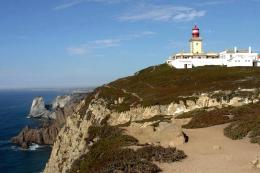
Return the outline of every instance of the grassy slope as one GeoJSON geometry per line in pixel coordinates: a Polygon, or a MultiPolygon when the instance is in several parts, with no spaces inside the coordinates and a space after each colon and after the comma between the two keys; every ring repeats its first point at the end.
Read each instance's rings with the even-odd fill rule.
{"type": "MultiPolygon", "coordinates": [[[[150,67],[140,71],[135,75],[119,79],[104,86],[97,88],[90,96],[86,98],[86,106],[81,109],[82,115],[84,115],[90,100],[98,93],[98,98],[103,98],[108,101],[108,107],[117,111],[125,111],[132,107],[139,105],[145,106],[169,104],[173,101],[183,100],[178,96],[190,96],[196,93],[206,92],[218,90],[234,90],[239,88],[260,88],[260,68],[242,67],[231,68],[221,67],[205,67],[190,69],[177,70],[172,68],[165,64],[161,64],[161,65],[150,67]],[[114,100],[117,100],[120,96],[125,98],[123,102],[119,104],[114,104],[114,100]]],[[[236,113],[236,117],[245,116],[245,119],[240,118],[231,120],[227,117],[222,115],[227,115],[229,108],[218,110],[211,112],[200,112],[194,113],[194,115],[183,115],[194,117],[190,124],[185,127],[190,128],[208,127],[213,125],[226,123],[229,122],[234,122],[225,132],[226,135],[232,138],[242,138],[240,137],[231,137],[234,136],[243,136],[251,131],[252,141],[260,143],[260,132],[259,117],[254,114],[248,114],[248,109],[252,110],[252,107],[242,107],[247,111],[241,112],[239,108],[240,113],[236,113]],[[250,122],[255,122],[251,127],[250,122]],[[234,133],[244,133],[242,135],[234,133]],[[248,130],[249,125],[251,130],[248,130]],[[240,132],[244,130],[247,132],[240,132]],[[199,116],[193,116],[197,114],[199,116]]],[[[259,107],[253,107],[257,112],[259,107]]],[[[230,110],[237,111],[237,109],[232,109],[230,110]]],[[[246,92],[238,94],[247,94],[246,92]]]]}
{"type": "Polygon", "coordinates": [[[188,96],[197,93],[218,90],[231,90],[239,88],[237,87],[246,88],[251,88],[260,87],[260,68],[243,68],[239,67],[235,68],[217,67],[205,67],[190,69],[177,70],[172,68],[165,64],[150,67],[140,71],[135,75],[119,79],[106,85],[96,89],[95,93],[99,92],[99,97],[104,98],[111,103],[109,104],[110,108],[119,111],[123,111],[128,110],[131,106],[133,107],[137,105],[149,106],[158,104],[162,105],[171,103],[173,101],[177,101],[179,100],[178,96],[188,96]],[[125,99],[123,103],[119,104],[114,104],[114,101],[120,97],[124,97],[125,99]]]}
{"type": "MultiPolygon", "coordinates": [[[[91,96],[86,98],[86,107],[81,110],[83,116],[87,105],[92,98],[98,94],[98,97],[106,99],[110,108],[119,111],[125,111],[137,105],[149,106],[159,104],[161,105],[180,100],[179,96],[190,96],[196,93],[206,92],[218,90],[234,90],[238,88],[253,88],[260,87],[260,68],[236,68],[214,67],[207,67],[184,70],[179,70],[173,69],[165,64],[152,67],[142,70],[135,75],[120,79],[98,88],[93,92],[91,96]],[[124,101],[118,105],[113,102],[120,97],[125,97],[124,101]]],[[[131,145],[138,145],[138,141],[133,137],[125,135],[116,127],[100,126],[102,127],[91,127],[89,130],[89,137],[86,141],[91,142],[97,137],[100,139],[90,147],[90,152],[84,155],[72,164],[72,169],[68,172],[110,172],[113,170],[119,170],[127,172],[159,172],[160,170],[157,166],[153,164],[153,161],[171,162],[183,159],[187,156],[181,151],[171,148],[166,149],[161,147],[157,148],[152,146],[135,151],[124,147],[131,145]]],[[[202,110],[182,115],[182,118],[193,117],[192,121],[184,127],[189,128],[195,128],[208,127],[214,125],[232,122],[230,126],[225,129],[225,135],[233,139],[239,139],[250,133],[251,141],[260,143],[260,103],[239,108],[226,108],[219,110],[215,110],[208,112],[202,110]],[[225,115],[233,114],[232,118],[225,115]]],[[[155,119],[148,119],[140,122],[151,121],[155,119]]],[[[155,120],[162,118],[159,115],[155,120]]]]}

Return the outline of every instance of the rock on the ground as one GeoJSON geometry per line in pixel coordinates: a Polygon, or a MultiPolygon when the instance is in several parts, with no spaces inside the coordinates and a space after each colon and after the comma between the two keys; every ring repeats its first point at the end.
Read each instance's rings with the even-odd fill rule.
{"type": "Polygon", "coordinates": [[[221,146],[217,145],[215,145],[211,148],[213,148],[213,150],[221,150],[221,146]]]}
{"type": "Polygon", "coordinates": [[[256,158],[256,159],[251,162],[251,163],[253,166],[254,167],[260,169],[260,159],[258,155],[256,158]]]}
{"type": "Polygon", "coordinates": [[[177,146],[185,143],[185,137],[183,132],[181,128],[172,123],[162,122],[158,126],[155,131],[152,126],[142,126],[142,124],[137,123],[133,123],[130,127],[126,127],[126,133],[137,138],[140,143],[142,144],[146,144],[146,143],[154,145],[159,145],[165,147],[175,147],[177,146]]]}

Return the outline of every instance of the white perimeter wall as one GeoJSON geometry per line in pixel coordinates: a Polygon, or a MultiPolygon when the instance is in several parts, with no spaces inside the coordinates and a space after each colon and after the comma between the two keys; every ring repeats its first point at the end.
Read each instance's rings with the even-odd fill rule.
{"type": "Polygon", "coordinates": [[[224,65],[222,59],[204,59],[194,58],[192,59],[178,59],[172,60],[169,64],[176,68],[181,69],[181,68],[185,68],[185,63],[187,66],[187,68],[197,67],[201,66],[212,65],[224,65]]]}

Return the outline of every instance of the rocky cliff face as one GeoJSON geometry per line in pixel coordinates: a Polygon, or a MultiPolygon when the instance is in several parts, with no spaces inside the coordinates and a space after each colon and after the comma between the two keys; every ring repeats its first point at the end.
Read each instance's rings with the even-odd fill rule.
{"type": "MultiPolygon", "coordinates": [[[[11,139],[12,142],[17,144],[23,148],[28,148],[32,143],[41,144],[52,145],[54,142],[58,133],[60,130],[64,125],[68,116],[72,115],[76,110],[75,110],[80,101],[87,95],[85,94],[74,94],[74,95],[57,97],[54,102],[55,107],[51,110],[53,111],[48,111],[47,117],[49,118],[50,115],[55,115],[55,119],[53,119],[54,117],[50,120],[45,121],[40,127],[36,128],[25,127],[19,134],[11,139]]],[[[38,97],[33,100],[33,102],[31,112],[31,113],[35,115],[36,113],[43,112],[41,111],[46,112],[45,107],[43,107],[44,103],[43,99],[42,97],[38,97]]],[[[44,118],[46,118],[45,115],[44,118]]]]}
{"type": "MultiPolygon", "coordinates": [[[[46,173],[60,172],[64,173],[69,169],[73,162],[83,154],[89,151],[85,140],[88,136],[88,127],[95,123],[101,123],[105,118],[110,125],[129,126],[125,128],[138,127],[136,128],[128,129],[128,133],[136,137],[142,142],[145,143],[150,143],[156,145],[171,146],[175,146],[185,142],[185,136],[182,132],[179,125],[174,118],[181,113],[192,111],[198,109],[213,109],[216,107],[239,106],[251,103],[258,102],[260,97],[258,93],[256,95],[256,89],[246,91],[254,94],[250,95],[235,95],[229,98],[225,97],[232,91],[217,91],[195,95],[196,99],[189,99],[190,96],[186,97],[183,95],[184,101],[175,102],[165,105],[157,105],[146,107],[139,106],[132,108],[128,111],[122,112],[111,110],[107,101],[96,94],[88,103],[86,99],[79,104],[72,116],[68,116],[65,126],[60,131],[54,144],[51,156],[44,171],[46,173]],[[163,134],[168,134],[168,131],[176,137],[166,140],[170,138],[159,138],[163,134]],[[144,134],[150,134],[149,138],[138,138],[138,136],[141,132],[144,134]],[[149,127],[157,123],[159,124],[156,128],[152,129],[149,127]],[[156,118],[159,114],[161,118],[156,118]],[[166,119],[161,117],[167,117],[167,122],[166,119]],[[136,129],[141,130],[141,131],[136,131],[136,129]]],[[[241,92],[240,88],[237,92],[241,92]]]]}
{"type": "Polygon", "coordinates": [[[30,112],[28,117],[31,118],[43,118],[52,119],[56,119],[56,110],[60,108],[64,108],[68,103],[72,102],[75,98],[79,96],[79,94],[75,94],[71,95],[57,96],[51,105],[46,105],[44,101],[43,97],[38,97],[34,98],[31,107],[30,112]]]}
{"type": "Polygon", "coordinates": [[[51,117],[50,114],[51,116],[51,111],[47,109],[46,108],[46,107],[43,97],[36,97],[35,99],[34,97],[31,107],[30,112],[28,117],[31,118],[47,118],[51,117]]]}
{"type": "Polygon", "coordinates": [[[110,125],[125,128],[127,133],[139,140],[141,144],[147,143],[155,145],[174,146],[181,144],[186,141],[186,137],[182,132],[181,126],[184,122],[174,119],[177,115],[199,109],[209,110],[229,106],[240,106],[259,101],[259,89],[251,89],[260,87],[260,68],[235,68],[213,67],[206,67],[187,70],[175,70],[164,64],[143,69],[134,75],[119,79],[108,84],[95,89],[92,93],[77,105],[76,110],[72,115],[68,117],[66,123],[58,134],[53,146],[52,153],[44,171],[46,173],[60,172],[64,173],[69,170],[74,161],[87,152],[89,148],[86,139],[88,136],[88,128],[106,122],[110,125]],[[169,133],[174,135],[169,137],[169,133]]]}
{"type": "Polygon", "coordinates": [[[59,108],[63,108],[65,105],[71,101],[74,96],[75,98],[75,95],[66,95],[62,96],[57,96],[53,102],[52,105],[52,109],[55,109],[59,107],[59,108]]]}

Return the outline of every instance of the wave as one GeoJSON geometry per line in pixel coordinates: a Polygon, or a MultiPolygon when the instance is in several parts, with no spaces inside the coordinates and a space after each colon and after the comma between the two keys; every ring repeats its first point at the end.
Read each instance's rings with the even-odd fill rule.
{"type": "Polygon", "coordinates": [[[38,149],[43,147],[37,144],[32,143],[34,144],[30,145],[28,150],[33,151],[37,150],[38,149]]]}
{"type": "Polygon", "coordinates": [[[16,151],[35,151],[39,149],[44,147],[44,146],[32,143],[34,144],[30,145],[28,149],[24,149],[18,146],[14,145],[13,144],[10,148],[9,146],[9,150],[11,147],[11,150],[16,151]]]}

